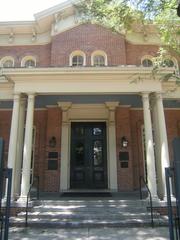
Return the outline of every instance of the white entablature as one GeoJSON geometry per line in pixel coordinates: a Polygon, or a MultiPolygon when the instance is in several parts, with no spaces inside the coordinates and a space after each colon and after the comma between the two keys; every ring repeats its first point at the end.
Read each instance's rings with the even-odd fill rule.
{"type": "MultiPolygon", "coordinates": [[[[77,15],[77,12],[74,6],[74,3],[78,4],[79,0],[72,0],[74,1],[67,0],[67,1],[46,10],[40,12],[34,15],[35,21],[20,21],[0,22],[0,46],[8,46],[31,45],[40,45],[50,43],[52,39],[52,37],[60,33],[68,30],[80,24],[81,24],[77,15]]],[[[128,41],[135,44],[145,44],[143,45],[153,44],[160,45],[160,40],[157,36],[156,30],[153,25],[148,25],[147,28],[150,34],[144,37],[144,29],[139,28],[135,27],[131,33],[126,34],[122,32],[122,33],[127,40],[128,41]]]]}

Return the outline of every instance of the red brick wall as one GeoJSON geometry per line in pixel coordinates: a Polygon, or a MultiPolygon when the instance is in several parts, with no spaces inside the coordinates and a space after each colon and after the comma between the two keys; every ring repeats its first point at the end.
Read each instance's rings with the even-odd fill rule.
{"type": "Polygon", "coordinates": [[[32,55],[36,57],[37,61],[37,66],[41,67],[54,66],[69,66],[69,56],[73,51],[78,50],[84,51],[86,55],[87,61],[87,65],[91,65],[91,55],[93,51],[97,50],[101,50],[106,52],[108,59],[108,65],[126,65],[124,64],[141,65],[141,58],[145,55],[156,55],[158,48],[157,46],[149,45],[137,45],[126,42],[123,35],[114,33],[110,30],[98,25],[92,24],[83,24],[66,31],[59,34],[53,37],[51,44],[40,45],[24,46],[7,46],[9,47],[0,46],[0,59],[6,56],[10,56],[14,57],[15,61],[15,67],[20,67],[22,58],[28,55],[32,55]]]}
{"type": "Polygon", "coordinates": [[[87,65],[91,65],[91,56],[92,52],[96,50],[100,50],[105,51],[108,57],[108,65],[113,65],[126,64],[125,45],[124,37],[120,35],[113,33],[109,30],[108,30],[103,27],[97,25],[87,24],[83,24],[72,29],[59,34],[53,38],[52,45],[52,50],[51,57],[53,66],[60,66],[69,65],[69,56],[73,51],[78,50],[83,51],[86,55],[87,65]]]}
{"type": "Polygon", "coordinates": [[[46,138],[46,146],[44,164],[44,191],[54,192],[58,192],[60,188],[60,163],[61,143],[61,111],[59,107],[55,108],[48,108],[47,111],[47,119],[46,138]],[[50,152],[58,152],[58,169],[56,170],[48,170],[48,153],[50,152]],[[50,147],[49,144],[49,140],[54,136],[56,139],[56,146],[54,147],[50,147]]]}
{"type": "Polygon", "coordinates": [[[140,65],[141,63],[141,58],[146,55],[156,56],[159,48],[158,46],[148,45],[137,45],[126,42],[126,55],[127,65],[140,65]]]}
{"type": "MultiPolygon", "coordinates": [[[[118,177],[118,187],[119,191],[139,189],[139,175],[144,175],[144,167],[142,149],[142,144],[141,127],[143,124],[143,110],[133,110],[128,107],[118,107],[116,114],[116,129],[117,151],[118,177]],[[119,151],[129,151],[129,164],[128,168],[121,168],[119,157],[119,151]],[[129,140],[129,145],[127,149],[122,148],[120,144],[121,137],[124,136],[129,140]]],[[[36,110],[34,116],[34,124],[36,127],[36,136],[35,161],[34,174],[40,176],[40,187],[42,191],[56,192],[59,191],[60,185],[60,163],[61,141],[61,123],[62,114],[60,108],[53,107],[55,108],[49,108],[45,110],[36,110]],[[58,170],[52,170],[54,171],[47,170],[48,158],[48,151],[56,151],[59,153],[58,162],[58,170]],[[55,148],[49,147],[49,140],[52,136],[56,136],[57,143],[55,148]]],[[[180,135],[180,110],[165,110],[168,138],[169,142],[170,158],[172,162],[172,148],[171,146],[173,138],[180,135]]],[[[0,110],[0,136],[5,139],[5,159],[7,160],[11,119],[12,112],[9,110],[0,110]]]]}
{"type": "Polygon", "coordinates": [[[117,166],[118,184],[118,188],[121,192],[122,189],[124,191],[133,190],[133,168],[132,153],[131,149],[132,143],[131,128],[129,127],[130,125],[130,108],[128,108],[118,107],[116,111],[116,137],[117,147],[116,145],[117,151],[117,166]],[[119,161],[119,154],[120,150],[122,152],[128,152],[129,154],[128,168],[122,168],[121,165],[121,161],[119,161]],[[127,148],[123,148],[121,145],[121,139],[124,135],[127,139],[129,143],[127,148]]]}
{"type": "Polygon", "coordinates": [[[11,56],[14,58],[15,62],[15,67],[20,67],[21,65],[21,61],[23,57],[30,55],[35,57],[37,62],[37,66],[40,67],[45,67],[50,66],[51,58],[51,44],[46,44],[48,45],[42,45],[24,46],[15,46],[1,47],[0,45],[0,59],[6,56],[11,56]]]}
{"type": "Polygon", "coordinates": [[[8,153],[9,141],[10,131],[11,121],[12,111],[6,110],[8,111],[0,111],[0,138],[1,136],[4,140],[4,155],[5,167],[7,163],[8,153]]]}

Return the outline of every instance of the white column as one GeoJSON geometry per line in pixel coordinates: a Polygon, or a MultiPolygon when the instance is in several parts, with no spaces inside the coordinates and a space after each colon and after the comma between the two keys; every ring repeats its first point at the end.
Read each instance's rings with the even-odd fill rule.
{"type": "Polygon", "coordinates": [[[161,156],[160,142],[159,129],[158,121],[157,108],[156,99],[154,98],[154,94],[151,98],[152,102],[151,106],[152,108],[152,117],[154,133],[155,150],[156,166],[157,184],[157,193],[159,198],[162,199],[164,194],[163,192],[162,181],[161,164],[161,160],[160,162],[161,156]]]}
{"type": "Polygon", "coordinates": [[[146,153],[147,169],[148,185],[151,192],[153,198],[157,198],[157,189],[156,180],[155,161],[155,157],[153,143],[152,126],[150,109],[149,98],[149,94],[147,93],[143,93],[142,96],[143,105],[144,121],[145,133],[146,149],[146,153]]]}
{"type": "Polygon", "coordinates": [[[160,155],[160,159],[157,159],[161,161],[161,166],[162,184],[162,190],[165,198],[167,196],[166,191],[165,172],[165,168],[170,167],[169,155],[168,144],[166,127],[164,111],[162,98],[162,94],[161,93],[157,93],[155,94],[156,100],[157,118],[158,120],[158,129],[159,141],[160,145],[157,147],[159,147],[160,155]]]}
{"type": "Polygon", "coordinates": [[[8,168],[12,168],[13,171],[12,176],[12,188],[11,192],[12,198],[16,197],[14,196],[15,178],[15,174],[16,156],[17,143],[18,133],[18,127],[19,117],[20,99],[20,94],[15,94],[14,97],[13,109],[12,116],[11,125],[10,138],[9,142],[8,159],[8,168]]]}
{"type": "Polygon", "coordinates": [[[61,156],[60,175],[60,191],[68,190],[70,186],[70,155],[69,151],[70,143],[70,125],[68,115],[68,111],[72,104],[71,102],[59,102],[58,104],[60,108],[61,106],[62,112],[62,122],[61,141],[61,156]]]}
{"type": "Polygon", "coordinates": [[[117,102],[106,102],[106,105],[109,111],[109,115],[108,130],[108,145],[109,157],[108,161],[109,183],[109,187],[111,191],[118,191],[117,174],[117,162],[116,143],[116,137],[115,118],[115,111],[116,107],[120,104],[117,102]]]}
{"type": "Polygon", "coordinates": [[[34,98],[35,98],[34,94],[28,94],[28,101],[26,118],[25,133],[24,141],[23,158],[22,180],[21,187],[21,198],[23,198],[27,196],[29,190],[30,184],[30,176],[31,162],[32,148],[32,144],[33,126],[34,106],[34,98]]]}
{"type": "Polygon", "coordinates": [[[15,186],[14,192],[15,190],[15,195],[18,196],[20,195],[20,191],[21,185],[20,187],[21,177],[22,159],[23,150],[24,134],[25,116],[25,111],[26,99],[24,98],[22,98],[20,102],[19,120],[17,144],[16,160],[15,175],[16,176],[14,184],[15,186]]]}

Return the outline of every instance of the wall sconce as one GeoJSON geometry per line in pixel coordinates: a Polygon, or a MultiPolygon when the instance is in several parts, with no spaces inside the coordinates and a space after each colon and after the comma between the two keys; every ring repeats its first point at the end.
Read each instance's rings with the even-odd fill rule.
{"type": "Polygon", "coordinates": [[[128,147],[128,141],[124,135],[121,139],[121,146],[124,148],[128,147]]]}
{"type": "Polygon", "coordinates": [[[56,137],[52,136],[49,141],[49,147],[54,147],[52,148],[56,147],[56,137]]]}

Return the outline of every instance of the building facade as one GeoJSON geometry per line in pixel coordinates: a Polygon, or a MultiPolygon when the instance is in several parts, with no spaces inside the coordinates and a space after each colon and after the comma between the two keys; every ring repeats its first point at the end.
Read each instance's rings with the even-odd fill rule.
{"type": "Polygon", "coordinates": [[[72,4],[69,1],[39,13],[35,15],[35,21],[29,22],[12,22],[0,23],[0,62],[1,66],[0,79],[0,135],[5,141],[5,148],[4,159],[7,166],[13,169],[13,175],[12,198],[26,197],[33,178],[39,175],[41,192],[61,192],[69,190],[80,189],[86,190],[95,189],[115,191],[133,191],[139,189],[139,177],[143,176],[147,181],[153,197],[163,199],[166,194],[164,168],[171,165],[173,156],[171,144],[174,137],[178,136],[180,132],[179,88],[173,79],[167,82],[161,81],[163,75],[178,70],[178,60],[172,56],[167,57],[161,70],[156,76],[152,76],[153,60],[161,43],[153,26],[147,26],[145,34],[143,29],[134,27],[134,31],[126,34],[117,34],[106,28],[95,24],[83,24],[79,22],[72,4]]]}

